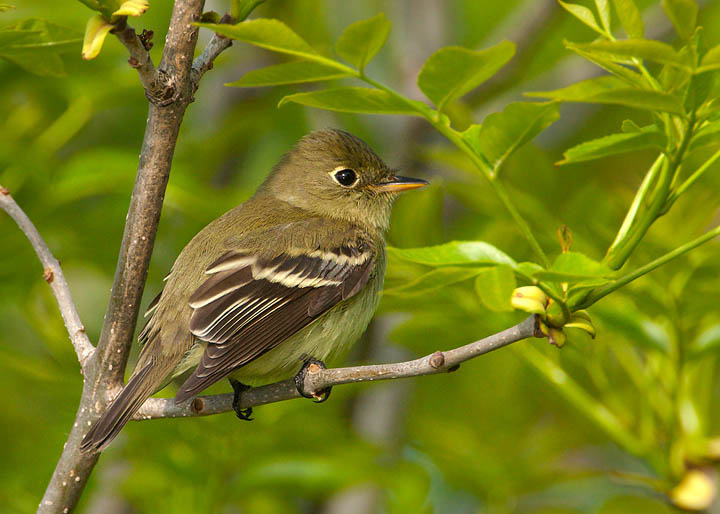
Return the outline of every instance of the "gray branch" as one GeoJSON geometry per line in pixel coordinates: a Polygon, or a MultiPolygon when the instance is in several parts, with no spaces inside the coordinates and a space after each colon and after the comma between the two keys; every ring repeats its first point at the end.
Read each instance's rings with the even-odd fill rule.
{"type": "MultiPolygon", "coordinates": [[[[97,349],[87,363],[82,394],[75,420],[55,470],[38,509],[42,513],[60,513],[73,511],[98,458],[97,454],[82,454],[79,449],[83,435],[104,409],[108,393],[121,385],[137,317],[179,130],[186,109],[193,98],[191,67],[199,29],[192,24],[201,18],[204,0],[177,0],[174,5],[162,59],[156,71],[155,84],[160,84],[160,89],[145,90],[150,102],[148,118],[134,187],[127,217],[110,299],[97,349]]],[[[128,39],[131,53],[140,51],[136,43],[142,44],[136,37],[128,39]]],[[[150,69],[150,61],[139,61],[141,70],[150,69]]]]}
{"type": "Polygon", "coordinates": [[[12,197],[7,189],[0,185],[0,207],[10,215],[25,234],[36,253],[44,269],[43,278],[48,282],[57,301],[60,312],[74,348],[81,367],[84,372],[88,359],[93,355],[95,349],[85,332],[85,327],[81,321],[59,262],[53,255],[34,225],[12,197]]]}
{"type": "MultiPolygon", "coordinates": [[[[544,337],[538,330],[534,316],[530,316],[520,323],[501,332],[452,350],[435,352],[419,359],[396,363],[341,368],[325,369],[311,367],[305,377],[304,386],[305,391],[321,391],[325,388],[343,384],[406,378],[454,371],[461,363],[515,342],[535,336],[544,337]]],[[[208,396],[200,396],[192,400],[177,404],[171,399],[150,398],[132,418],[138,420],[167,418],[207,416],[232,411],[233,393],[208,396]]],[[[250,389],[240,395],[240,408],[247,408],[301,397],[296,388],[294,379],[250,389]]]]}
{"type": "Polygon", "coordinates": [[[153,44],[149,41],[152,33],[143,32],[143,37],[138,36],[133,28],[127,25],[126,18],[119,22],[113,32],[122,44],[128,49],[130,56],[128,60],[129,65],[137,70],[142,84],[146,92],[148,99],[152,98],[158,82],[158,75],[149,53],[149,49],[153,44]]]}
{"type": "MultiPolygon", "coordinates": [[[[223,51],[232,45],[232,40],[228,38],[215,33],[201,54],[193,61],[192,68],[192,79],[194,91],[196,90],[200,80],[204,74],[212,68],[215,60],[223,51]]],[[[227,14],[220,19],[219,23],[228,24],[232,24],[233,18],[227,14]]]]}

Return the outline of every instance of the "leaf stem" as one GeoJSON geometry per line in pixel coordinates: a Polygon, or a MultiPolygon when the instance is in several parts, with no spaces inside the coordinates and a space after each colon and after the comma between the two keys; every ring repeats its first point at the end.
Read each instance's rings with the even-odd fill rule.
{"type": "Polygon", "coordinates": [[[595,289],[576,309],[583,309],[593,304],[602,298],[673,259],[690,251],[719,235],[720,235],[720,226],[718,226],[699,237],[654,260],[647,264],[605,286],[595,289]]]}
{"type": "Polygon", "coordinates": [[[720,150],[718,150],[699,168],[679,186],[671,196],[668,202],[672,203],[698,180],[720,157],[720,150]]]}

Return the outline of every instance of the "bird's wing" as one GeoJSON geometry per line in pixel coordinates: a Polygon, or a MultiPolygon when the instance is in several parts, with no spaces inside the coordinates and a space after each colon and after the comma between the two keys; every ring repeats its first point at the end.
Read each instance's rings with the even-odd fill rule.
{"type": "Polygon", "coordinates": [[[190,331],[198,338],[209,343],[194,373],[187,379],[178,392],[176,400],[181,401],[190,397],[273,348],[310,323],[337,303],[357,294],[369,280],[375,260],[375,248],[371,238],[359,231],[339,241],[337,246],[305,253],[291,250],[271,257],[249,250],[231,250],[214,262],[205,270],[209,277],[190,297],[189,303],[193,311],[190,322],[190,331]]]}

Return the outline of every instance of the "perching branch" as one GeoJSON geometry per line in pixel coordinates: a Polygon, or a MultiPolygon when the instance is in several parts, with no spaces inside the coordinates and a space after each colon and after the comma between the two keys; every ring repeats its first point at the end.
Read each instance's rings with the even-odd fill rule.
{"type": "MultiPolygon", "coordinates": [[[[463,362],[510,344],[531,337],[545,337],[539,332],[534,315],[520,323],[503,331],[458,348],[446,351],[438,351],[421,358],[404,362],[342,368],[324,369],[310,367],[305,377],[304,386],[305,391],[320,391],[328,387],[344,384],[414,377],[453,371],[463,362]]],[[[152,398],[146,401],[132,419],[139,420],[205,416],[232,411],[233,394],[218,395],[197,397],[191,401],[175,404],[174,399],[162,399],[152,398]]],[[[301,397],[296,388],[294,379],[250,389],[240,395],[240,406],[244,408],[282,401],[301,397]]]]}
{"type": "Polygon", "coordinates": [[[93,354],[95,349],[85,332],[85,328],[79,317],[77,310],[58,260],[54,257],[34,225],[12,197],[7,189],[0,185],[0,208],[6,211],[28,238],[44,269],[43,277],[49,284],[57,301],[60,312],[78,358],[81,368],[84,372],[87,361],[93,354]]]}

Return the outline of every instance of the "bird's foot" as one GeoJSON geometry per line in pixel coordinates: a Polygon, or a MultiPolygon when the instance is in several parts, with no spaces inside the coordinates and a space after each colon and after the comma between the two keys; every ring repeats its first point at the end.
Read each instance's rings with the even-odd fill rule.
{"type": "Polygon", "coordinates": [[[305,378],[308,371],[314,372],[318,369],[326,369],[325,364],[321,361],[311,357],[306,359],[303,366],[294,378],[296,387],[300,395],[306,398],[312,399],[317,403],[321,403],[325,401],[329,398],[331,391],[331,387],[328,387],[316,392],[308,392],[305,390],[304,383],[305,378]]]}
{"type": "Polygon", "coordinates": [[[234,391],[234,395],[232,405],[233,409],[240,420],[251,421],[252,407],[240,408],[240,395],[245,391],[249,390],[251,386],[246,385],[234,379],[230,378],[229,381],[234,391]]]}

